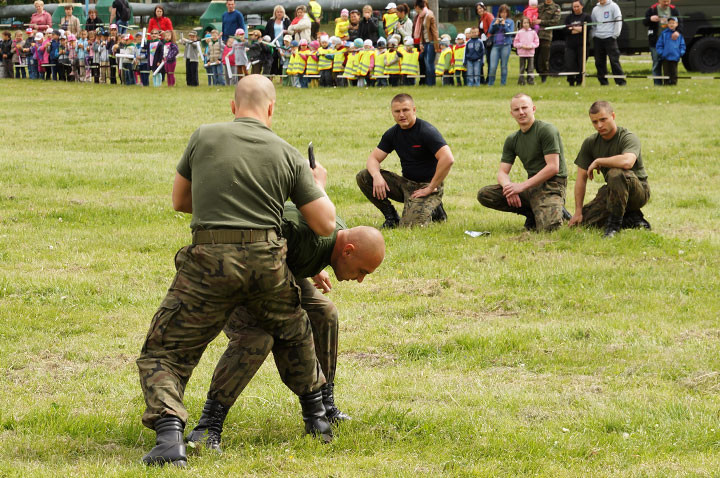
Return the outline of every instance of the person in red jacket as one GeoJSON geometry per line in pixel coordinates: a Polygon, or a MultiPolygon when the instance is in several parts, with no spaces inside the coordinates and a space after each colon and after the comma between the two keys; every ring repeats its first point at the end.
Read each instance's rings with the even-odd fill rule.
{"type": "Polygon", "coordinates": [[[148,27],[148,31],[153,31],[155,28],[161,32],[173,30],[173,26],[170,18],[164,15],[164,9],[162,5],[157,5],[154,11],[154,17],[150,19],[148,27]]]}

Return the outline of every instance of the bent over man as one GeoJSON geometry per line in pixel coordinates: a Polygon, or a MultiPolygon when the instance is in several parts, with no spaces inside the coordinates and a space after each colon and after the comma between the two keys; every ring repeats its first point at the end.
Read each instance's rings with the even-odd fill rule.
{"type": "Polygon", "coordinates": [[[394,228],[398,225],[406,227],[415,225],[424,226],[433,221],[445,220],[447,216],[442,205],[443,183],[454,162],[452,152],[442,136],[433,125],[416,117],[416,107],[411,96],[407,94],[398,94],[391,100],[391,109],[396,125],[385,132],[380,142],[367,159],[366,168],[357,174],[356,178],[358,186],[363,193],[385,216],[384,228],[394,228]],[[399,157],[402,170],[402,176],[380,168],[380,164],[392,151],[396,151],[399,157]],[[403,216],[399,217],[390,199],[404,203],[403,216]]]}
{"type": "Polygon", "coordinates": [[[274,134],[270,128],[275,106],[275,91],[271,81],[261,75],[251,75],[238,82],[231,108],[236,120],[232,122],[200,126],[193,134],[177,167],[172,196],[174,209],[192,214],[192,245],[183,247],[175,256],[176,276],[152,321],[137,364],[146,405],[142,423],[157,432],[156,445],[142,460],[147,464],[171,463],[183,467],[187,461],[183,432],[188,415],[183,403],[185,386],[206,347],[224,328],[231,313],[238,306],[245,306],[257,320],[256,325],[274,337],[281,374],[292,374],[297,386],[293,389],[300,397],[304,419],[314,433],[331,436],[330,424],[325,417],[321,391],[325,379],[317,361],[309,321],[300,304],[299,291],[286,264],[286,241],[279,236],[283,206],[288,197],[293,200],[314,232],[327,236],[335,230],[335,207],[313,179],[308,163],[294,148],[274,134]]]}
{"type": "Polygon", "coordinates": [[[640,142],[636,135],[616,124],[614,111],[610,103],[603,101],[595,101],[588,112],[596,133],[584,140],[575,162],[578,168],[575,190],[575,212],[569,224],[571,226],[581,224],[593,227],[605,226],[604,237],[613,237],[623,228],[641,228],[650,229],[650,225],[644,218],[641,208],[648,202],[650,195],[646,172],[642,163],[640,142]],[[597,196],[588,205],[583,205],[588,176],[592,181],[593,173],[601,171],[607,183],[599,189],[597,196]]]}

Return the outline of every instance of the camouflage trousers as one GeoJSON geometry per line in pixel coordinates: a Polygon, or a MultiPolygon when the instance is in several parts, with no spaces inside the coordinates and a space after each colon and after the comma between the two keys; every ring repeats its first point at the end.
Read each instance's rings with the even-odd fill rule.
{"type": "MultiPolygon", "coordinates": [[[[209,399],[215,400],[230,408],[255,374],[272,350],[273,355],[282,380],[295,393],[300,394],[304,389],[304,378],[286,362],[278,352],[272,336],[257,326],[257,319],[244,307],[238,307],[233,312],[224,330],[230,340],[226,350],[216,366],[208,395],[209,399]]],[[[317,358],[328,382],[332,383],[334,379],[337,359],[338,331],[338,312],[333,302],[315,288],[309,279],[301,279],[297,281],[301,291],[301,306],[307,313],[311,324],[317,358]]]]}
{"type": "Polygon", "coordinates": [[[255,243],[190,245],[179,250],[175,258],[176,276],[152,321],[137,364],[146,405],[142,420],[145,426],[153,428],[156,419],[174,415],[186,423],[188,415],[182,401],[186,384],[208,344],[222,331],[233,311],[239,306],[245,307],[256,320],[257,327],[273,337],[275,357],[286,373],[293,376],[297,384],[296,393],[308,393],[317,391],[324,385],[325,379],[316,358],[311,329],[307,315],[300,306],[300,292],[285,262],[287,248],[284,238],[255,243]]]}
{"type": "Polygon", "coordinates": [[[382,211],[387,208],[393,206],[389,199],[404,203],[404,207],[399,226],[407,227],[416,226],[424,226],[430,224],[433,210],[442,203],[443,191],[442,183],[433,194],[420,198],[411,198],[413,191],[426,187],[429,183],[416,182],[381,168],[380,172],[389,188],[386,199],[380,200],[373,196],[373,178],[367,170],[360,171],[356,176],[357,184],[362,192],[372,204],[382,211]]]}
{"type": "Polygon", "coordinates": [[[582,224],[591,227],[604,227],[609,216],[623,217],[626,212],[638,211],[647,203],[650,197],[650,190],[646,179],[640,180],[633,171],[616,168],[610,168],[605,176],[607,183],[600,188],[595,198],[582,207],[582,224]]]}
{"type": "Polygon", "coordinates": [[[517,208],[509,205],[499,184],[491,185],[484,187],[478,192],[477,199],[483,206],[501,211],[514,213],[526,216],[531,214],[535,217],[537,231],[550,231],[556,229],[562,225],[562,209],[565,203],[566,186],[567,182],[566,178],[554,177],[541,184],[522,192],[519,196],[521,201],[521,207],[517,208]]]}

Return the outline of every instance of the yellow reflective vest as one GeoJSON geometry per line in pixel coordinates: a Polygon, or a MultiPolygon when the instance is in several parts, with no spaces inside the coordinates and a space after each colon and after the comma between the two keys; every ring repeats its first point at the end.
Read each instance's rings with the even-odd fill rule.
{"type": "Polygon", "coordinates": [[[322,71],[331,69],[333,65],[333,59],[327,57],[326,55],[334,53],[332,49],[320,47],[317,51],[319,56],[318,61],[318,70],[322,71]]]}
{"type": "Polygon", "coordinates": [[[344,70],[344,64],[347,53],[347,50],[343,48],[335,51],[335,54],[332,63],[333,72],[338,73],[342,73],[344,70]]]}
{"type": "Polygon", "coordinates": [[[291,55],[287,70],[287,75],[296,75],[300,73],[304,68],[301,69],[302,60],[300,56],[296,50],[291,55]]]}
{"type": "Polygon", "coordinates": [[[314,16],[316,20],[321,20],[322,12],[322,8],[320,4],[316,1],[314,0],[310,0],[309,5],[313,15],[314,16]]]}
{"type": "Polygon", "coordinates": [[[371,63],[376,55],[375,50],[363,50],[357,55],[359,56],[357,72],[357,76],[366,76],[369,72],[371,67],[371,63]]]}
{"type": "Polygon", "coordinates": [[[316,55],[308,54],[306,62],[306,69],[305,73],[308,75],[318,75],[318,60],[316,55]]]}
{"type": "Polygon", "coordinates": [[[452,73],[452,66],[451,55],[453,54],[453,50],[451,48],[447,48],[442,50],[438,58],[438,60],[435,66],[435,76],[442,76],[446,73],[452,73]]]}
{"type": "Polygon", "coordinates": [[[404,52],[401,61],[401,74],[406,75],[419,75],[419,51],[415,49],[412,53],[408,52],[404,52]]]}
{"type": "Polygon", "coordinates": [[[373,72],[373,79],[376,75],[383,76],[386,74],[385,69],[385,64],[384,64],[387,54],[387,50],[381,52],[376,50],[375,59],[375,64],[373,72]]]}
{"type": "Polygon", "coordinates": [[[453,51],[453,71],[467,71],[467,70],[464,64],[465,50],[465,43],[461,46],[454,46],[453,51]]]}
{"type": "Polygon", "coordinates": [[[384,68],[385,74],[390,75],[398,75],[401,73],[400,60],[397,54],[397,51],[390,51],[388,50],[385,54],[385,62],[386,64],[384,68]]]}
{"type": "Polygon", "coordinates": [[[345,67],[345,76],[350,79],[355,79],[357,73],[359,56],[357,52],[351,52],[348,54],[347,61],[345,67]]]}
{"type": "Polygon", "coordinates": [[[384,23],[386,36],[388,37],[394,33],[397,26],[398,21],[398,17],[396,13],[385,13],[382,18],[384,23]]]}

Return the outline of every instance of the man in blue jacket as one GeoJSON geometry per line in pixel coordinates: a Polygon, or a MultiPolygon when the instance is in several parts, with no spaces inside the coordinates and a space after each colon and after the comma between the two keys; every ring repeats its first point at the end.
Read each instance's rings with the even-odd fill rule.
{"type": "MultiPolygon", "coordinates": [[[[652,71],[652,75],[656,77],[662,76],[662,62],[658,57],[656,50],[656,44],[662,32],[667,29],[667,25],[669,17],[674,17],[679,18],[679,13],[676,7],[672,5],[670,0],[659,0],[656,4],[652,5],[646,12],[643,23],[648,29],[648,39],[653,62],[652,71]]],[[[678,26],[672,40],[676,40],[682,31],[682,23],[680,20],[678,26]]],[[[655,86],[662,86],[664,80],[656,79],[654,81],[655,86]]]]}
{"type": "Polygon", "coordinates": [[[247,31],[243,14],[239,11],[235,10],[235,0],[227,0],[226,2],[227,12],[224,13],[222,17],[222,39],[223,43],[227,42],[228,37],[233,36],[238,28],[247,31]]]}

